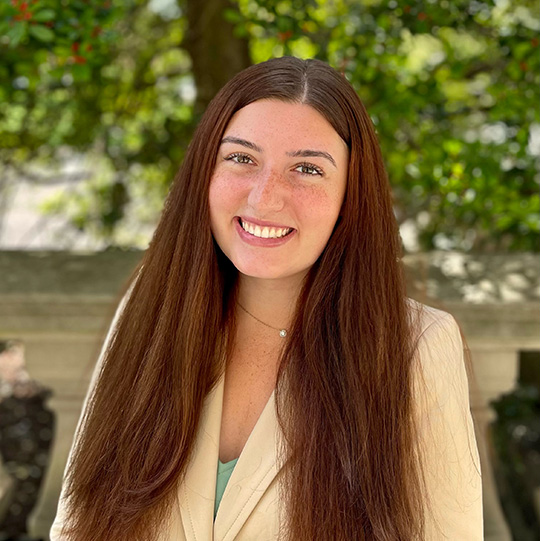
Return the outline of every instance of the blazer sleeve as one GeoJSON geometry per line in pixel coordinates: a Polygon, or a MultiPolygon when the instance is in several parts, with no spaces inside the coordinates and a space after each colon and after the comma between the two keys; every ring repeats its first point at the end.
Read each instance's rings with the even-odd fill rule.
{"type": "Polygon", "coordinates": [[[57,508],[57,512],[49,533],[50,541],[62,541],[67,538],[62,535],[62,528],[66,521],[67,513],[66,513],[65,490],[65,481],[66,475],[69,469],[75,444],[87,406],[88,402],[98,378],[102,365],[105,352],[112,338],[114,329],[125,306],[133,287],[133,284],[121,300],[116,310],[104,342],[90,381],[89,387],[84,400],[81,413],[77,425],[73,442],[68,457],[67,463],[64,471],[62,488],[57,508]]]}
{"type": "Polygon", "coordinates": [[[417,422],[419,431],[420,457],[422,461],[427,492],[426,511],[426,541],[437,541],[441,540],[479,541],[483,539],[482,485],[479,455],[476,442],[473,422],[470,410],[468,381],[464,360],[464,351],[459,328],[454,318],[446,312],[438,311],[439,316],[428,325],[418,341],[417,359],[421,368],[415,389],[417,422]]]}

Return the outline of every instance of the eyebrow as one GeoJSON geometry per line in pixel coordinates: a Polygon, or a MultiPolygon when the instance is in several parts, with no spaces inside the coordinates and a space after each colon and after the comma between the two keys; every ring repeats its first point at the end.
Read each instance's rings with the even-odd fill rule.
{"type": "MultiPolygon", "coordinates": [[[[335,168],[337,168],[336,162],[333,158],[328,152],[316,150],[306,150],[299,150],[285,153],[289,156],[294,157],[321,157],[326,159],[330,161],[335,168]]],[[[244,139],[233,136],[227,136],[222,139],[221,144],[228,143],[233,143],[241,145],[260,153],[263,153],[263,149],[254,143],[251,142],[244,139]]]]}

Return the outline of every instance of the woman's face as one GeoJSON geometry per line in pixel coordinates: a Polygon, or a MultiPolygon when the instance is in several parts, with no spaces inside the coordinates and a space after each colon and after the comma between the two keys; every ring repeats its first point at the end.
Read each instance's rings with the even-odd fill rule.
{"type": "Polygon", "coordinates": [[[253,277],[269,279],[303,276],[319,257],[327,243],[340,212],[345,193],[348,162],[348,150],[346,144],[323,116],[309,105],[267,99],[254,102],[236,112],[226,129],[219,149],[215,169],[210,183],[209,200],[212,233],[219,247],[241,273],[253,277]]]}

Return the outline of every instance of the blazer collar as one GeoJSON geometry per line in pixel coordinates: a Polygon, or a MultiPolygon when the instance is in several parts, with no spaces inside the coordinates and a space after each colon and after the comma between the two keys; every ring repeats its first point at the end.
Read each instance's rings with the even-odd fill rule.
{"type": "Polygon", "coordinates": [[[266,490],[281,468],[278,464],[278,441],[280,430],[275,411],[275,397],[272,393],[249,437],[240,455],[226,487],[214,522],[214,509],[224,384],[224,374],[206,398],[192,455],[186,471],[185,477],[179,488],[179,504],[182,521],[187,540],[192,541],[233,541],[236,536],[266,490]]]}

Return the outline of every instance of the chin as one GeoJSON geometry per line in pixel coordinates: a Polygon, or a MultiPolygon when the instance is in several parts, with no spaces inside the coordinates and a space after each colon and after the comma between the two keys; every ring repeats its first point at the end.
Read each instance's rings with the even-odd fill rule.
{"type": "Polygon", "coordinates": [[[276,267],[272,268],[262,264],[240,264],[234,263],[234,265],[241,274],[254,278],[263,279],[274,279],[285,278],[295,273],[282,267],[278,268],[276,267]]]}
{"type": "Polygon", "coordinates": [[[272,271],[268,269],[253,269],[249,268],[237,267],[238,271],[242,274],[249,277],[254,278],[261,279],[265,279],[269,280],[274,279],[284,278],[288,276],[288,274],[281,272],[276,271],[272,271]]]}

